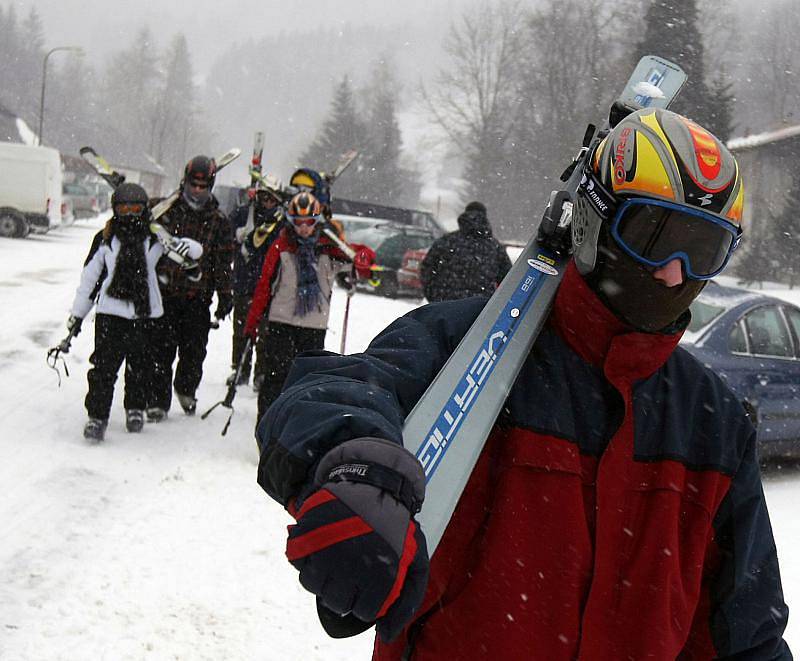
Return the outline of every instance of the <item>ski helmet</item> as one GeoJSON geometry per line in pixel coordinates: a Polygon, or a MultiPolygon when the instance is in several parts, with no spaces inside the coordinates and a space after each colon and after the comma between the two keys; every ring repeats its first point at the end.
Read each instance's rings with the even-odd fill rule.
{"type": "Polygon", "coordinates": [[[302,191],[311,191],[323,207],[330,205],[330,187],[321,174],[315,170],[308,168],[300,168],[294,172],[290,180],[290,185],[302,191]]]}
{"type": "Polygon", "coordinates": [[[297,194],[290,200],[287,210],[287,216],[293,226],[305,225],[310,226],[314,226],[321,220],[322,208],[319,202],[312,193],[303,191],[297,194]]]}
{"type": "Polygon", "coordinates": [[[111,202],[115,215],[128,216],[144,216],[148,210],[148,197],[146,192],[140,185],[133,183],[121,183],[114,191],[112,195],[111,202]]]}
{"type": "Polygon", "coordinates": [[[716,137],[689,119],[664,109],[641,109],[624,118],[598,145],[585,169],[573,209],[572,234],[576,266],[592,288],[619,318],[642,331],[658,331],[678,320],[709,279],[723,270],[742,237],[743,186],[737,161],[716,137]],[[679,285],[664,287],[651,273],[678,258],[685,276],[679,285]]]}
{"type": "Polygon", "coordinates": [[[140,185],[132,183],[122,183],[113,192],[111,202],[113,212],[112,225],[114,233],[122,239],[141,235],[146,229],[146,221],[149,216],[148,197],[146,192],[140,185]]]}

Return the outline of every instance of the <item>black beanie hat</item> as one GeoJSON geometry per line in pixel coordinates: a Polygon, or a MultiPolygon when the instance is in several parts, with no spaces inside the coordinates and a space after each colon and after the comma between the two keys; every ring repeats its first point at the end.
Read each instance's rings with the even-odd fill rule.
{"type": "Polygon", "coordinates": [[[466,205],[465,210],[465,214],[473,211],[477,212],[485,216],[487,212],[485,205],[478,201],[472,201],[466,205]]]}

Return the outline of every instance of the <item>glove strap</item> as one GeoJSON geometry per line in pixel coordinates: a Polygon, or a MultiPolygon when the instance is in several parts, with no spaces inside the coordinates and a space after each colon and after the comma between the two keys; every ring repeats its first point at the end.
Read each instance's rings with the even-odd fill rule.
{"type": "Polygon", "coordinates": [[[368,484],[387,492],[404,505],[413,515],[420,511],[422,503],[414,497],[413,484],[400,473],[390,468],[379,464],[366,462],[353,462],[338,465],[331,469],[325,478],[323,482],[354,482],[368,484]]]}

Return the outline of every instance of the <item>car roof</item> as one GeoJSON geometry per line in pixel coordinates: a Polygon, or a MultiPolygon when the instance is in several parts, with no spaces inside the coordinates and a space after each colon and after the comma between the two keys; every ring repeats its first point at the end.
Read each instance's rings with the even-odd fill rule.
{"type": "Polygon", "coordinates": [[[701,302],[722,307],[726,309],[730,309],[743,303],[760,300],[782,303],[779,299],[754,291],[721,285],[718,282],[710,281],[697,298],[701,302]]]}

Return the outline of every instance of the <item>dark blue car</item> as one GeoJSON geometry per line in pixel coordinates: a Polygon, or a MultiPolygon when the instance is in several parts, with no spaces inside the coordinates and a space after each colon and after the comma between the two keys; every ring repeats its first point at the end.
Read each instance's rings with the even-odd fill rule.
{"type": "Polygon", "coordinates": [[[781,300],[749,291],[721,286],[711,281],[691,306],[692,321],[682,341],[683,346],[722,377],[748,410],[758,430],[760,457],[800,455],[800,308],[781,300]]]}

